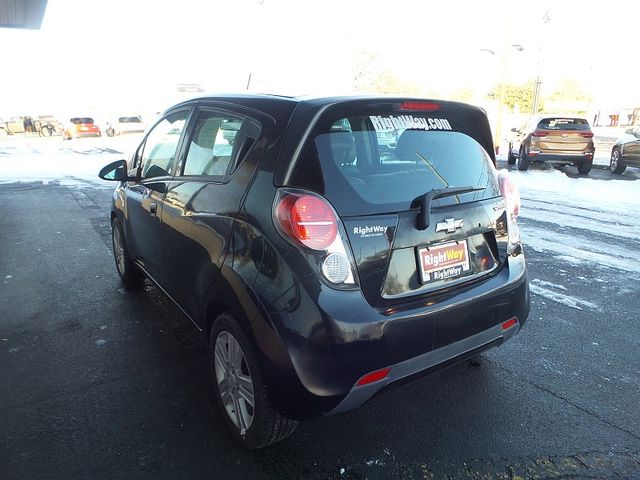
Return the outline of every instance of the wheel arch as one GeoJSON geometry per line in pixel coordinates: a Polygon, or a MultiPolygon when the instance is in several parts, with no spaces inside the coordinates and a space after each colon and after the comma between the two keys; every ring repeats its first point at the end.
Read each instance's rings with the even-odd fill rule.
{"type": "Polygon", "coordinates": [[[223,313],[228,313],[237,321],[251,344],[261,366],[261,371],[269,387],[269,395],[277,409],[291,418],[301,418],[292,399],[298,397],[304,390],[298,378],[286,348],[266,309],[252,289],[232,267],[225,263],[220,275],[206,296],[203,308],[202,331],[204,338],[208,342],[216,318],[223,313]]]}

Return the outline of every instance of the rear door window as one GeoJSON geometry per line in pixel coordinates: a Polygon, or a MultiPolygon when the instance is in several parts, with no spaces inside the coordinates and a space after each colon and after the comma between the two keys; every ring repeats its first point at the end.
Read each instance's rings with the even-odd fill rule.
{"type": "Polygon", "coordinates": [[[231,173],[242,159],[248,152],[259,135],[260,127],[256,121],[220,111],[200,110],[188,146],[188,150],[182,173],[185,176],[197,176],[218,177],[213,180],[222,180],[227,173],[231,173]]]}
{"type": "Polygon", "coordinates": [[[500,195],[494,166],[490,157],[478,140],[478,132],[471,121],[458,112],[441,111],[407,115],[383,111],[328,119],[327,123],[320,125],[312,139],[306,146],[291,178],[292,185],[314,190],[326,196],[341,215],[375,214],[408,210],[417,207],[420,197],[431,190],[452,187],[474,187],[482,190],[435,200],[434,206],[471,202],[500,195]]]}

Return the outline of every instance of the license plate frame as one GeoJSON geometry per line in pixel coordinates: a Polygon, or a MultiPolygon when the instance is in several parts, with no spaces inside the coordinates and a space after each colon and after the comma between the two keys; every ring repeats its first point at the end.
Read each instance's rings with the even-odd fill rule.
{"type": "Polygon", "coordinates": [[[422,284],[432,283],[437,281],[460,277],[471,270],[467,240],[466,239],[422,247],[418,247],[416,251],[418,267],[422,284]]]}

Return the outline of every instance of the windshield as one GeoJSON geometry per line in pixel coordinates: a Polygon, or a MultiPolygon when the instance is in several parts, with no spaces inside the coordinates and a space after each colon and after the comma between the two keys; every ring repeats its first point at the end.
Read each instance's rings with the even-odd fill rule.
{"type": "Polygon", "coordinates": [[[305,156],[294,172],[292,180],[295,185],[312,189],[326,196],[341,215],[357,215],[408,210],[418,206],[418,198],[431,190],[452,187],[480,187],[479,191],[434,200],[434,206],[469,202],[500,195],[494,166],[487,152],[474,138],[458,129],[456,118],[437,111],[437,115],[395,115],[385,114],[348,117],[337,119],[328,126],[327,131],[317,134],[306,150],[305,156]]]}

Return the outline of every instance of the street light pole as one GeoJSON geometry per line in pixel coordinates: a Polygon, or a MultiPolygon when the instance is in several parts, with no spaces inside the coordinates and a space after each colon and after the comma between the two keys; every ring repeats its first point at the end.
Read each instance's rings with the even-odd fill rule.
{"type": "Polygon", "coordinates": [[[532,115],[538,115],[542,81],[542,68],[544,60],[545,46],[547,35],[546,26],[550,23],[551,19],[550,10],[546,10],[542,17],[543,28],[542,31],[542,42],[540,46],[539,53],[538,63],[537,67],[538,71],[534,86],[532,108],[532,115]]]}
{"type": "Polygon", "coordinates": [[[538,75],[535,81],[533,94],[532,111],[532,115],[537,115],[539,108],[539,104],[541,89],[542,80],[540,75],[538,75]]]}
{"type": "MultiPolygon", "coordinates": [[[[505,38],[505,43],[502,54],[502,60],[500,80],[498,95],[498,106],[496,129],[494,141],[495,153],[499,153],[499,149],[503,134],[503,124],[505,91],[505,86],[507,79],[507,71],[509,59],[508,57],[510,48],[513,48],[519,52],[524,51],[524,46],[517,44],[513,44],[509,45],[510,41],[509,34],[507,34],[505,38]]],[[[487,49],[481,49],[482,51],[486,51],[494,55],[496,55],[494,51],[487,49]]]]}

